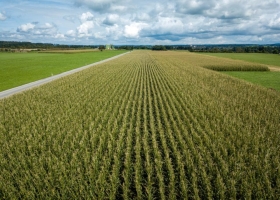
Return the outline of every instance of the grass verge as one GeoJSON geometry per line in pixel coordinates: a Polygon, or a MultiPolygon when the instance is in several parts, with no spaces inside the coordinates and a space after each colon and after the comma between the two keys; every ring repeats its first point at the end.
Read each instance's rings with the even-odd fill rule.
{"type": "Polygon", "coordinates": [[[248,81],[252,83],[260,85],[268,88],[272,88],[276,90],[280,91],[280,72],[222,72],[225,74],[238,78],[248,81]]]}

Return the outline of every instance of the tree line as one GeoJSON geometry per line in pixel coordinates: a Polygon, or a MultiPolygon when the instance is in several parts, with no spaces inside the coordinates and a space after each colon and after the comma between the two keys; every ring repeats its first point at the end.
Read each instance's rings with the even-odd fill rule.
{"type": "Polygon", "coordinates": [[[99,46],[95,45],[66,45],[60,44],[42,43],[23,42],[11,41],[0,41],[0,50],[3,51],[10,51],[16,49],[36,49],[40,50],[45,49],[85,49],[96,48],[99,46]]]}
{"type": "MultiPolygon", "coordinates": [[[[238,44],[206,45],[114,45],[114,49],[124,49],[128,50],[139,49],[145,49],[157,51],[176,50],[187,50],[191,52],[201,52],[224,53],[265,53],[280,54],[280,43],[278,44],[262,45],[242,44],[238,44]]],[[[61,44],[41,43],[24,42],[10,41],[0,41],[0,51],[12,51],[16,49],[35,49],[39,50],[46,49],[87,49],[94,48],[105,49],[105,45],[65,45],[61,44]]]]}
{"type": "Polygon", "coordinates": [[[266,53],[279,54],[280,52],[280,44],[268,45],[236,45],[232,44],[234,45],[156,45],[151,47],[152,50],[160,51],[171,50],[187,50],[191,52],[201,52],[222,53],[266,53]]]}

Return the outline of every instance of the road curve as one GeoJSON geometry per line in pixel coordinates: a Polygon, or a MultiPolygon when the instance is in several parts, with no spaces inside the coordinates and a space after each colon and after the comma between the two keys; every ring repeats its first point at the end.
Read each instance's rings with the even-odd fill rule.
{"type": "Polygon", "coordinates": [[[101,61],[100,61],[84,66],[68,71],[43,79],[33,82],[26,84],[13,88],[0,92],[0,99],[2,99],[24,91],[41,85],[48,83],[52,81],[66,76],[83,70],[96,65],[107,62],[114,59],[118,58],[130,52],[128,52],[121,54],[101,61]]]}

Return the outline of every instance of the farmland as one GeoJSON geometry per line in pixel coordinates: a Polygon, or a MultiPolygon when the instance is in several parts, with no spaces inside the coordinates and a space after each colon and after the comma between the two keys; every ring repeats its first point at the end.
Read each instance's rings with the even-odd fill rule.
{"type": "MultiPolygon", "coordinates": [[[[251,82],[262,86],[280,91],[280,56],[278,55],[272,54],[250,53],[206,53],[208,54],[203,53],[202,55],[207,55],[225,58],[228,58],[236,60],[243,60],[249,62],[254,65],[255,64],[259,63],[260,64],[269,66],[270,70],[270,72],[260,73],[261,72],[256,72],[257,70],[252,70],[252,72],[236,72],[236,70],[232,70],[235,72],[230,72],[230,70],[226,70],[225,74],[251,82]]],[[[215,66],[214,66],[213,69],[220,69],[215,66]]],[[[238,70],[241,71],[243,70],[238,70]]],[[[249,71],[251,70],[246,70],[249,71]]]]}
{"type": "Polygon", "coordinates": [[[73,69],[99,61],[126,52],[124,51],[105,51],[101,52],[97,51],[96,52],[92,51],[88,52],[84,51],[53,51],[48,53],[44,52],[45,53],[0,53],[0,91],[8,89],[24,84],[54,75],[73,69]]]}
{"type": "Polygon", "coordinates": [[[280,96],[278,92],[244,82],[218,72],[203,68],[205,66],[246,66],[248,63],[184,52],[165,52],[135,51],[115,60],[99,65],[14,96],[0,100],[0,199],[7,199],[192,199],[277,199],[280,194],[280,139],[279,135],[280,125],[280,96]]]}
{"type": "Polygon", "coordinates": [[[280,67],[280,55],[276,54],[272,54],[256,53],[202,53],[202,55],[208,55],[220,57],[225,58],[229,58],[237,60],[242,60],[250,62],[259,63],[267,65],[271,65],[280,67]]]}
{"type": "Polygon", "coordinates": [[[280,91],[280,71],[278,72],[241,72],[237,71],[239,72],[222,72],[224,73],[234,77],[236,77],[256,84],[261,85],[268,88],[273,89],[280,91]]]}

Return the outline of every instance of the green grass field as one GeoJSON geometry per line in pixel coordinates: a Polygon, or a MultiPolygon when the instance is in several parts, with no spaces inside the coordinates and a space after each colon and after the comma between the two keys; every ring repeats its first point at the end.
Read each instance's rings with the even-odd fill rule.
{"type": "Polygon", "coordinates": [[[280,97],[279,92],[261,87],[202,67],[216,63],[240,66],[241,62],[225,59],[184,52],[170,52],[134,51],[119,58],[59,79],[33,89],[0,100],[0,199],[171,199],[279,199],[280,189],[280,139],[279,135],[280,125],[280,97]]]}
{"type": "Polygon", "coordinates": [[[126,52],[126,51],[98,51],[94,52],[73,53],[75,52],[67,53],[4,53],[0,53],[0,91],[8,89],[28,83],[34,81],[64,72],[76,68],[99,61],[126,52]]]}
{"type": "MultiPolygon", "coordinates": [[[[280,72],[274,71],[270,71],[272,72],[224,72],[224,73],[234,77],[242,79],[255,84],[261,85],[268,88],[272,88],[277,90],[280,91],[280,72]]],[[[249,62],[268,65],[272,65],[275,67],[279,67],[280,70],[280,55],[272,54],[250,53],[201,53],[201,55],[208,55],[216,57],[224,58],[228,58],[236,60],[241,60],[249,62]]]]}
{"type": "Polygon", "coordinates": [[[271,65],[280,67],[280,55],[276,54],[272,54],[254,53],[200,53],[203,55],[217,56],[218,57],[235,59],[236,60],[242,60],[250,62],[258,63],[267,65],[271,65]]]}
{"type": "Polygon", "coordinates": [[[280,72],[222,72],[225,74],[251,82],[268,88],[272,88],[277,90],[280,91],[280,72]]]}

